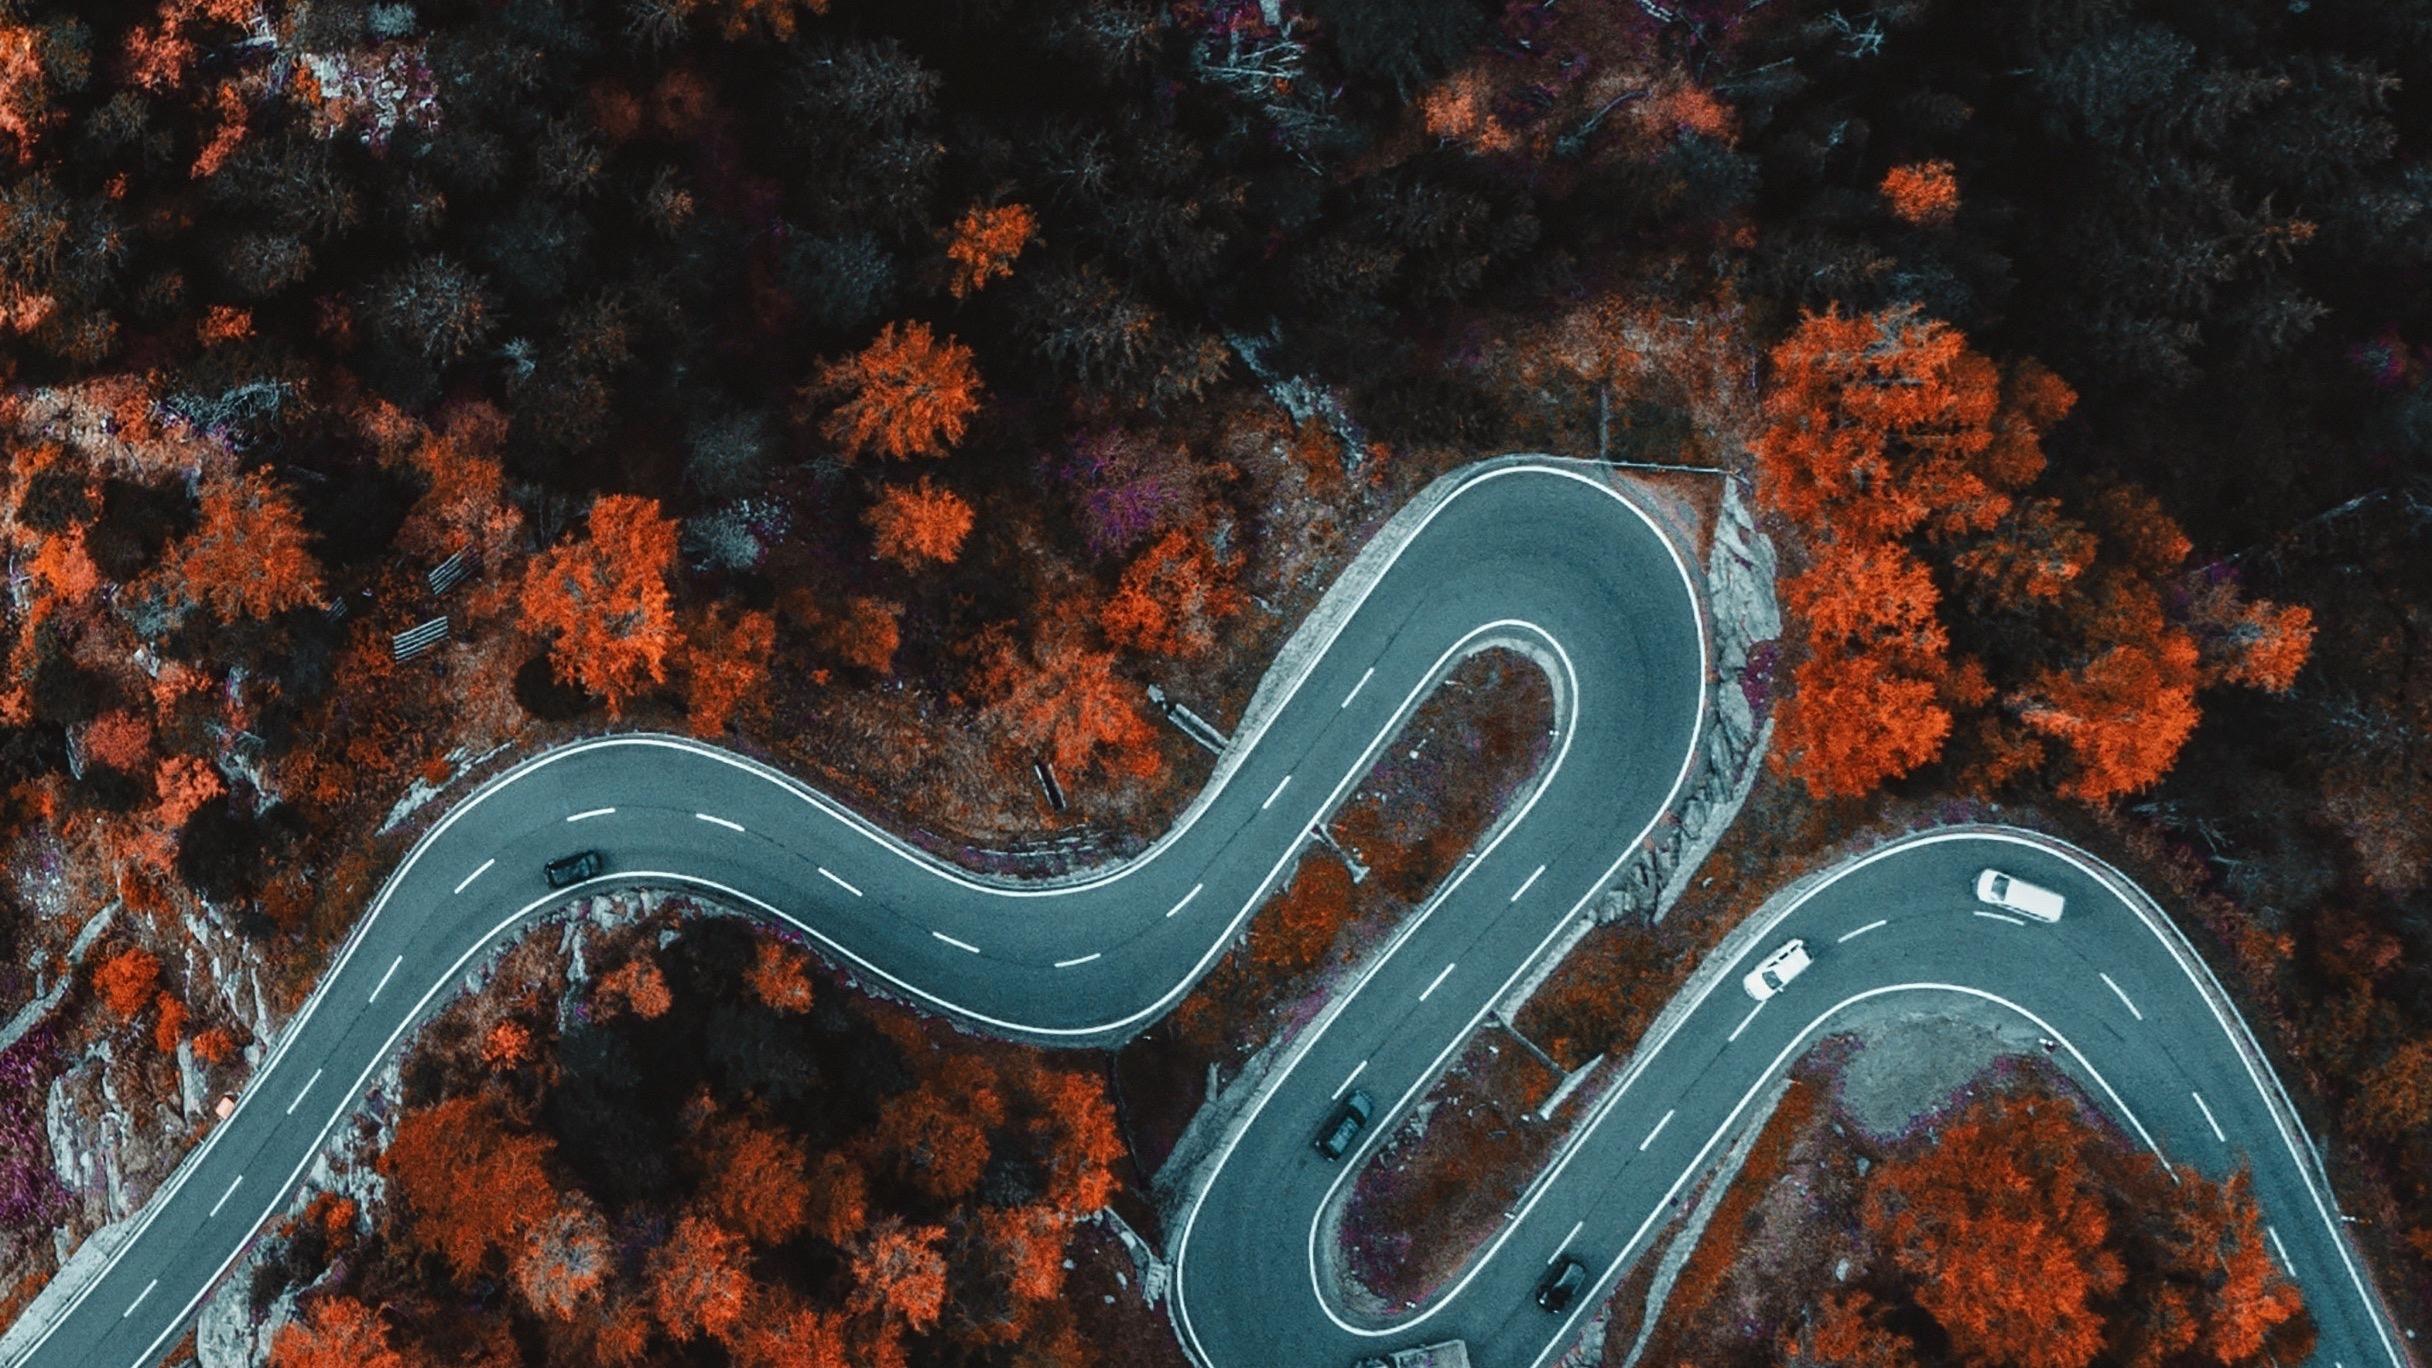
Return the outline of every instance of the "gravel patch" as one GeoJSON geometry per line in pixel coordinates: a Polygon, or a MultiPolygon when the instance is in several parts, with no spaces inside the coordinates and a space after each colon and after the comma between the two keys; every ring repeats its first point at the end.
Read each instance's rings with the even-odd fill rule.
{"type": "Polygon", "coordinates": [[[1953,1093],[1981,1077],[2005,1056],[2032,1056],[2040,1053],[2033,1027],[2011,1014],[1970,998],[1939,994],[1930,999],[1862,1005],[1835,1021],[1836,1031],[1858,1046],[1839,1071],[1836,1097],[1845,1116],[1878,1142],[1890,1142],[1921,1118],[1944,1109],[1953,1093]]]}

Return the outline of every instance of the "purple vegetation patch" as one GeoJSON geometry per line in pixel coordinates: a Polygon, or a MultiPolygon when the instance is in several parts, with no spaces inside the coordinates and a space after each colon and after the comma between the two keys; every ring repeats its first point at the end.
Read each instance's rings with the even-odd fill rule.
{"type": "Polygon", "coordinates": [[[17,1231],[47,1226],[65,1194],[52,1169],[43,1115],[44,1097],[55,1060],[53,1032],[46,1026],[37,1028],[0,1054],[0,1225],[17,1231]]]}
{"type": "Polygon", "coordinates": [[[1106,428],[1077,438],[1068,456],[1053,467],[1053,474],[1067,486],[1077,517],[1092,554],[1103,555],[1130,550],[1162,527],[1191,492],[1182,453],[1153,447],[1138,435],[1106,428]]]}
{"type": "Polygon", "coordinates": [[[1743,694],[1753,714],[1762,719],[1768,709],[1774,672],[1779,660],[1781,645],[1777,639],[1753,644],[1748,653],[1748,664],[1740,679],[1743,694]]]}

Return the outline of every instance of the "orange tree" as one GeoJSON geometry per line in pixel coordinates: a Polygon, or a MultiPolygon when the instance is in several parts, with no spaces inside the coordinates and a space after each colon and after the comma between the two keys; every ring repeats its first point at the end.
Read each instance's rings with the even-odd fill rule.
{"type": "Polygon", "coordinates": [[[613,713],[642,687],[664,680],[666,658],[677,637],[667,578],[676,556],[676,528],[653,499],[613,494],[596,500],[588,513],[588,538],[564,542],[534,559],[521,587],[525,628],[550,639],[552,672],[563,682],[576,684],[606,701],[613,713]]]}
{"type": "MultiPolygon", "coordinates": [[[[2307,612],[2243,598],[2232,575],[2187,567],[2188,541],[2147,494],[2127,488],[2100,492],[2082,511],[2028,492],[2044,470],[2041,435],[2070,412],[2075,393],[2032,359],[2002,367],[1971,349],[1963,335],[1910,307],[1867,315],[1811,314],[1774,350],[1762,430],[1754,441],[1761,499],[1808,534],[1810,565],[1782,586],[1795,627],[1794,692],[1781,707],[1772,761],[1821,796],[1857,796],[1937,760],[1956,759],[1969,786],[1984,790],[2035,773],[2065,794],[2097,803],[2150,786],[2166,772],[2196,724],[2198,687],[2224,682],[2285,691],[2304,663],[2313,630],[2307,612]]],[[[1894,188],[1930,200],[1924,172],[1894,188]]]]}
{"type": "Polygon", "coordinates": [[[822,429],[851,458],[871,451],[893,459],[942,455],[963,436],[968,419],[977,408],[982,386],[969,349],[949,337],[940,342],[925,323],[888,324],[861,353],[820,369],[820,388],[843,396],[822,429]]]}

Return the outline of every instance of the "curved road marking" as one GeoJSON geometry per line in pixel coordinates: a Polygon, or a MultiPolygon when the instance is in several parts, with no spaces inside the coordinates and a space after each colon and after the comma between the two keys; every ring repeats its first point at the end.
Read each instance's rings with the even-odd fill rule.
{"type": "MultiPolygon", "coordinates": [[[[1926,981],[1889,984],[1851,994],[1819,1013],[1766,1064],[1726,1118],[1686,1166],[1607,1269],[1583,1293],[1546,1354],[1568,1343],[1571,1323],[1582,1310],[1602,1304],[1600,1288],[1620,1271],[1641,1238],[1703,1166],[1717,1144],[1730,1135],[1753,1100],[1806,1049],[1827,1021],[1862,1003],[1903,992],[1946,992],[1976,998],[2015,1013],[2058,1042],[2097,1085],[2176,1181],[2181,1181],[2143,1121],[2078,1047],[2055,1025],[2020,1003],[1969,985],[1926,981]]],[[[1459,1279],[1419,1313],[1384,1327],[1363,1326],[1338,1314],[1325,1285],[1319,1252],[1326,1212],[1336,1204],[1341,1187],[1358,1169],[1348,1161],[1310,1221],[1307,1241],[1309,1284],[1321,1310],[1343,1333],[1373,1339],[1400,1335],[1418,1327],[1454,1303],[1471,1282],[1483,1272],[1612,1113],[1642,1072],[1634,1059],[1632,1071],[1582,1127],[1495,1236],[1470,1262],[1459,1279]]],[[[1380,1110],[1386,1115],[1398,1113],[1398,1107],[1380,1110]]]]}
{"type": "MultiPolygon", "coordinates": [[[[1358,611],[1378,586],[1389,578],[1389,572],[1420,533],[1467,492],[1485,486],[1488,482],[1522,474],[1571,480],[1613,500],[1655,534],[1658,544],[1663,546],[1683,586],[1693,615],[1697,612],[1697,589],[1686,564],[1668,538],[1664,538],[1649,515],[1618,492],[1575,469],[1563,469],[1524,461],[1458,478],[1460,482],[1408,528],[1398,530],[1400,537],[1381,557],[1381,565],[1360,567],[1369,576],[1347,595],[1343,610],[1318,632],[1314,650],[1299,651],[1283,681],[1274,704],[1242,729],[1229,753],[1219,761],[1218,772],[1175,823],[1135,859],[1097,873],[1050,885],[1021,886],[973,875],[942,864],[823,794],[757,762],[673,737],[602,737],[535,757],[480,785],[474,792],[448,811],[411,848],[379,893],[369,911],[358,919],[330,966],[261,1065],[256,1076],[266,1078],[305,1033],[304,1028],[355,952],[363,943],[391,898],[426,851],[433,849],[443,835],[490,798],[515,783],[546,771],[552,764],[608,746],[661,747],[682,750],[770,783],[776,788],[839,824],[846,833],[856,836],[931,876],[1002,898],[1061,898],[1089,889],[1103,888],[1148,868],[1160,855],[1178,843],[1204,813],[1213,809],[1216,799],[1228,789],[1231,779],[1254,751],[1268,727],[1286,712],[1304,683],[1313,675],[1345,628],[1358,617],[1358,611]]],[[[1578,717],[1577,681],[1558,640],[1520,619],[1482,625],[1446,651],[1406,698],[1317,812],[1322,816],[1356,777],[1363,775],[1393,730],[1397,730],[1413,701],[1439,677],[1443,663],[1489,635],[1534,634],[1558,660],[1557,688],[1568,686],[1568,725],[1558,717],[1553,731],[1564,740],[1524,803],[1503,818],[1500,829],[1418,912],[1405,919],[1388,946],[1355,977],[1355,980],[1330,1003],[1289,1051],[1281,1067],[1243,1121],[1244,1130],[1252,1125],[1300,1060],[1305,1059],[1346,1007],[1392,957],[1505,838],[1518,830],[1570,748],[1570,735],[1576,731],[1578,717]]],[[[968,1018],[1022,1035],[1045,1039],[1074,1039],[1102,1035],[1128,1029],[1166,1010],[1206,969],[1231,940],[1247,917],[1258,907],[1277,875],[1297,854],[1297,838],[1182,979],[1156,1001],[1117,1019],[1085,1027],[1039,1027],[993,1019],[890,975],[809,924],[764,900],[717,882],[671,871],[619,870],[615,882],[630,883],[640,879],[659,879],[678,886],[697,887],[778,918],[838,952],[845,960],[909,991],[915,997],[968,1018]]],[[[2030,841],[2000,833],[1946,833],[1904,843],[1858,862],[1859,867],[1908,847],[1945,839],[2014,840],[2019,844],[2035,844],[2058,854],[2102,883],[2136,912],[2202,994],[2221,1028],[2228,1034],[2251,1078],[2261,1092],[2318,1211],[2329,1222],[2329,1213],[2323,1204],[2323,1192],[2318,1185],[2318,1161],[2315,1169],[2308,1169],[2296,1144],[2300,1134],[2291,1129],[2288,1118],[2294,1115],[2288,1104],[2285,1089],[2271,1072],[2259,1066],[2259,1052],[2255,1050],[2250,1029],[2241,1037],[2242,1019],[2231,1025],[2236,1009],[2219,992],[2216,980],[2210,994],[2203,993],[2211,971],[2185,945],[2174,929],[2158,923],[2158,911],[2148,912],[2147,906],[2139,901],[2144,895],[2107,868],[2055,843],[2030,841]],[[2280,1106],[2270,1106],[2276,1088],[2280,1106]]],[[[582,886],[576,889],[556,890],[512,912],[461,954],[448,972],[435,978],[413,1011],[401,1020],[352,1087],[336,1099],[332,1113],[287,1180],[271,1198],[256,1226],[270,1217],[306,1167],[317,1157],[329,1133],[354,1106],[368,1076],[394,1053],[401,1038],[420,1018],[439,994],[452,988],[463,967],[536,910],[574,897],[582,886]]],[[[1652,832],[1673,804],[1700,754],[1705,708],[1705,673],[1711,656],[1702,615],[1695,618],[1700,669],[1699,706],[1679,768],[1656,815],[1631,841],[1623,844],[1623,853],[1602,876],[1571,904],[1567,915],[1577,915],[1625,861],[1630,851],[1652,832]]],[[[70,1300],[65,1311],[70,1314],[97,1287],[126,1251],[135,1247],[164,1206],[175,1196],[198,1166],[196,1160],[208,1153],[227,1128],[216,1126],[163,1186],[119,1247],[103,1262],[102,1275],[85,1285],[70,1300]]],[[[1174,1254],[1175,1322],[1187,1345],[1199,1352],[1196,1332],[1189,1323],[1187,1300],[1184,1293],[1188,1242],[1203,1204],[1197,1201],[1192,1203],[1174,1254]]],[[[1630,1063],[1610,1102],[1602,1106],[1579,1137],[1602,1123],[1649,1062],[1678,1029],[1686,1013],[1663,1026],[1649,1048],[1630,1063]]],[[[2336,1226],[2331,1227],[2335,1245],[2394,1363],[2400,1361],[2391,1345],[2376,1304],[2368,1293],[2336,1226]]],[[[1562,923],[1556,923],[1509,979],[1485,1001],[1491,1007],[1565,929],[1562,923]]],[[[1992,996],[1955,984],[1911,984],[1879,988],[1846,1000],[1850,1003],[1885,992],[1930,988],[1992,996]]],[[[1453,1038],[1422,1076],[1422,1083],[1433,1078],[1447,1054],[1474,1030],[1485,1006],[1453,1038]]],[[[210,1289],[208,1283],[180,1311],[178,1318],[151,1346],[151,1355],[182,1325],[210,1289]]],[[[1562,1324],[1560,1338],[1549,1344],[1548,1354],[1565,1343],[1577,1315],[1596,1301],[1589,1299],[1562,1324]]],[[[1513,1227],[1507,1230],[1463,1278],[1463,1286],[1489,1261],[1513,1227]]],[[[1733,1114],[1705,1147],[1708,1153],[1748,1104],[1748,1096],[1734,1110],[1733,1114]]],[[[1581,1152],[1581,1145],[1570,1144],[1548,1177],[1549,1179],[1581,1152]]],[[[242,1252],[242,1246],[228,1254],[211,1276],[214,1284],[242,1252]]],[[[1240,1141],[1237,1133],[1220,1151],[1216,1167],[1220,1170],[1240,1141]]],[[[2094,1071],[2072,1044],[2071,1053],[2109,1093],[2109,1084],[2094,1071]]],[[[979,953],[976,947],[935,931],[930,934],[971,953],[979,953]]],[[[487,861],[456,887],[459,893],[496,862],[487,861]]],[[[2120,1111],[2135,1124],[2150,1146],[2153,1142],[2133,1113],[2120,1104],[2120,1111]]],[[[1197,886],[1165,915],[1172,916],[1200,892],[1197,886]]],[[[1345,1327],[1360,1335],[1406,1330],[1416,1321],[1381,1332],[1345,1327]]],[[[615,812],[613,807],[577,814],[568,821],[615,812]]],[[[1674,1193],[1703,1160],[1704,1154],[1674,1183],[1674,1193]]],[[[1530,1206],[1552,1188],[1549,1180],[1537,1187],[1530,1206]]],[[[1798,907],[1816,890],[1805,890],[1782,915],[1798,907]]],[[[2059,1036],[2058,1030],[2017,1008],[2043,1026],[2048,1034],[2059,1036]]],[[[1624,1258],[1647,1228],[1643,1224],[1629,1246],[1624,1247],[1624,1258]]],[[[240,1110],[254,1098],[252,1089],[237,1102],[240,1110]]],[[[1337,708],[1347,707],[1367,678],[1337,708]]],[[[1699,1001],[1713,988],[1710,982],[1696,994],[1699,1001]]],[[[320,1076],[317,1070],[304,1089],[308,1092],[320,1076]]],[[[1269,805],[1282,793],[1283,784],[1269,797],[1269,805]]],[[[234,1193],[234,1183],[221,1200],[224,1203],[234,1193]]],[[[1324,1307],[1323,1289],[1319,1289],[1319,1304],[1324,1307]]],[[[148,1285],[138,1303],[153,1290],[148,1285]]],[[[300,1092],[289,1110],[302,1101],[300,1092]]],[[[1608,1268],[1606,1277],[1620,1266],[1608,1268]]],[[[1437,1305],[1448,1304],[1449,1296],[1437,1305]]],[[[1786,1048],[1785,1055],[1799,1043],[1786,1048]]]]}
{"type": "Polygon", "coordinates": [[[2138,1021],[2144,1021],[2144,1015],[2115,980],[2106,972],[2098,971],[2098,975],[2110,990],[2138,1021]]]}
{"type": "Polygon", "coordinates": [[[475,881],[496,864],[496,858],[492,857],[484,861],[455,886],[454,893],[460,895],[475,881]]]}

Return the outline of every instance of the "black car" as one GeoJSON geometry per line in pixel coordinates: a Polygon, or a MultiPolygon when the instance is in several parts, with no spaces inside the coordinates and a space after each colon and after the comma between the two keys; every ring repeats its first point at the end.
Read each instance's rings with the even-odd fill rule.
{"type": "Polygon", "coordinates": [[[1355,1090],[1337,1107],[1314,1141],[1316,1151],[1329,1160],[1340,1160],[1350,1149],[1373,1114],[1373,1100],[1363,1091],[1355,1090]]]}
{"type": "Polygon", "coordinates": [[[1587,1282],[1587,1267],[1576,1257],[1563,1255],[1552,1264],[1536,1286],[1535,1299],[1538,1305],[1549,1312],[1560,1313],[1569,1308],[1587,1282]]]}
{"type": "Polygon", "coordinates": [[[548,862],[545,867],[545,874],[550,888],[563,888],[597,876],[605,866],[601,854],[595,850],[584,850],[548,862]]]}

